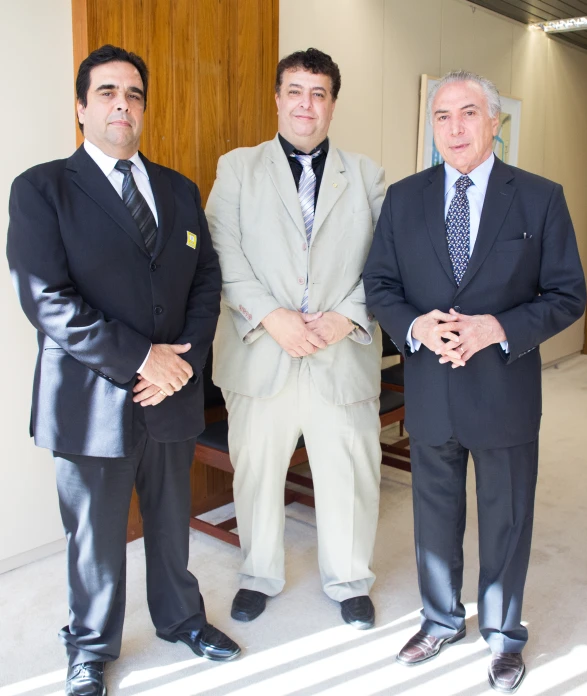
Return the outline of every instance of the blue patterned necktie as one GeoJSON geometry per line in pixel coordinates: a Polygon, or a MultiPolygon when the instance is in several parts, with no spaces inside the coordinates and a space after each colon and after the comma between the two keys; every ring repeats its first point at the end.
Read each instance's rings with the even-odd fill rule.
{"type": "Polygon", "coordinates": [[[466,271],[469,260],[470,238],[470,208],[466,190],[474,183],[468,176],[460,176],[455,185],[456,191],[450,204],[446,220],[446,232],[449,254],[452,265],[454,277],[458,287],[466,271]]]}
{"type": "Polygon", "coordinates": [[[115,166],[115,169],[121,172],[124,176],[122,188],[122,197],[124,202],[140,230],[144,240],[147,251],[152,255],[155,244],[157,230],[157,226],[152,212],[147,202],[139,190],[133,176],[131,171],[132,163],[130,160],[119,160],[115,166]]]}
{"type": "MultiPolygon", "coordinates": [[[[300,203],[305,227],[308,253],[310,247],[315,209],[316,177],[312,165],[312,160],[319,155],[321,151],[318,151],[310,155],[295,154],[295,158],[303,167],[298,189],[298,195],[300,203]]],[[[304,313],[308,312],[309,291],[308,286],[308,276],[306,276],[306,284],[300,310],[304,313]]]]}

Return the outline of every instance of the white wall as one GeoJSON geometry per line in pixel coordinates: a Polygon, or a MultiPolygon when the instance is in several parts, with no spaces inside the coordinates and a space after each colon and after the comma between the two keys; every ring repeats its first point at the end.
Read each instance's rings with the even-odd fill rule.
{"type": "MultiPolygon", "coordinates": [[[[563,184],[576,230],[583,263],[587,266],[587,142],[587,130],[584,123],[587,112],[587,52],[556,41],[540,32],[461,0],[280,0],[279,56],[312,46],[331,54],[341,68],[342,87],[330,135],[339,147],[368,154],[385,167],[388,185],[415,172],[418,131],[421,74],[439,76],[452,69],[471,69],[493,80],[501,92],[523,99],[519,166],[563,184]]],[[[543,345],[541,352],[545,364],[581,350],[584,340],[584,319],[543,345]]]]}
{"type": "MultiPolygon", "coordinates": [[[[0,176],[0,244],[5,249],[10,184],[15,176],[34,164],[67,156],[73,152],[75,145],[71,0],[0,0],[0,63],[3,67],[3,95],[0,113],[0,132],[2,136],[0,176]]],[[[3,301],[2,339],[0,343],[0,363],[3,373],[0,401],[0,440],[2,447],[0,462],[0,573],[48,550],[53,550],[62,544],[63,532],[59,516],[53,463],[49,452],[35,448],[28,434],[32,379],[36,353],[36,337],[34,331],[22,313],[10,280],[7,264],[5,258],[0,262],[0,290],[3,301]]]]}

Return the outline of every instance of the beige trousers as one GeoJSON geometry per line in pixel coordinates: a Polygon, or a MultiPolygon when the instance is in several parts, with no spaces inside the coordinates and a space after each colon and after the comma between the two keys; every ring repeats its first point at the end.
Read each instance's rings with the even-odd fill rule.
{"type": "Polygon", "coordinates": [[[339,602],[355,596],[368,594],[375,578],[370,568],[378,520],[381,453],[380,442],[379,399],[339,406],[325,402],[314,386],[306,360],[294,359],[284,388],[275,396],[268,398],[252,398],[223,390],[229,416],[229,446],[231,461],[235,470],[234,493],[239,535],[243,556],[240,587],[274,596],[282,590],[285,583],[284,560],[284,489],[287,470],[299,436],[303,433],[311,467],[315,494],[319,565],[324,592],[331,598],[339,602]]]}

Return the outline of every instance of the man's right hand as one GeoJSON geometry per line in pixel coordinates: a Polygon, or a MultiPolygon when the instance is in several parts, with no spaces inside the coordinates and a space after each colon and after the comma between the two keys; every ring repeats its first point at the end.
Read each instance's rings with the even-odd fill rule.
{"type": "Polygon", "coordinates": [[[292,357],[301,357],[315,353],[318,349],[326,348],[328,344],[307,326],[306,321],[310,321],[322,317],[322,312],[305,315],[305,322],[300,312],[282,308],[278,308],[267,315],[261,323],[274,340],[292,357]]]}
{"type": "Polygon", "coordinates": [[[168,396],[172,395],[183,387],[193,375],[193,370],[190,364],[178,356],[191,350],[191,344],[153,344],[147,361],[141,373],[142,377],[150,383],[155,385],[168,396]]]}
{"type": "Polygon", "coordinates": [[[450,314],[441,312],[440,310],[434,310],[417,318],[412,328],[412,337],[418,340],[430,350],[438,355],[448,357],[452,363],[453,367],[464,366],[465,362],[462,358],[458,350],[460,343],[460,339],[458,334],[447,331],[444,327],[444,323],[453,321],[454,317],[450,314]],[[451,343],[445,343],[442,339],[448,339],[451,343]]]}

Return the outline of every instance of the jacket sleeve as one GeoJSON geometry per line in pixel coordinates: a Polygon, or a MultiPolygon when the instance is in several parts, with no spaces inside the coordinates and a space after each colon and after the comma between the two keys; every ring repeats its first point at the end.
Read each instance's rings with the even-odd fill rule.
{"type": "Polygon", "coordinates": [[[502,353],[505,360],[509,364],[570,325],[581,317],[585,308],[586,296],[585,280],[579,255],[573,226],[561,185],[555,184],[550,198],[543,230],[539,277],[538,295],[530,302],[524,303],[496,315],[505,332],[509,347],[509,354],[502,353]]]}
{"type": "Polygon", "coordinates": [[[199,222],[199,239],[200,249],[196,271],[192,282],[188,299],[184,328],[176,343],[191,343],[191,350],[180,356],[190,363],[197,379],[201,375],[213,340],[220,310],[221,275],[218,257],[213,247],[205,214],[202,208],[199,190],[194,183],[195,193],[195,200],[198,212],[199,222]]]}
{"type": "Polygon", "coordinates": [[[256,337],[266,330],[259,324],[271,312],[280,307],[278,302],[256,277],[241,246],[240,209],[241,182],[227,156],[222,156],[218,161],[217,176],[206,206],[206,211],[213,244],[219,258],[222,275],[222,299],[231,312],[239,337],[245,342],[250,342],[253,330],[256,337]]]}
{"type": "Polygon", "coordinates": [[[106,318],[103,313],[88,305],[80,295],[69,275],[67,255],[63,244],[56,210],[25,175],[20,175],[13,183],[9,203],[10,219],[7,240],[7,255],[12,278],[23,309],[27,317],[36,329],[49,337],[74,358],[110,381],[125,384],[133,378],[150,349],[151,341],[119,321],[106,318]]]}
{"type": "Polygon", "coordinates": [[[375,232],[373,243],[369,253],[363,274],[367,305],[402,355],[407,358],[411,353],[406,347],[406,337],[411,324],[421,313],[412,305],[406,302],[401,274],[395,251],[392,206],[393,186],[389,186],[375,232]]]}

